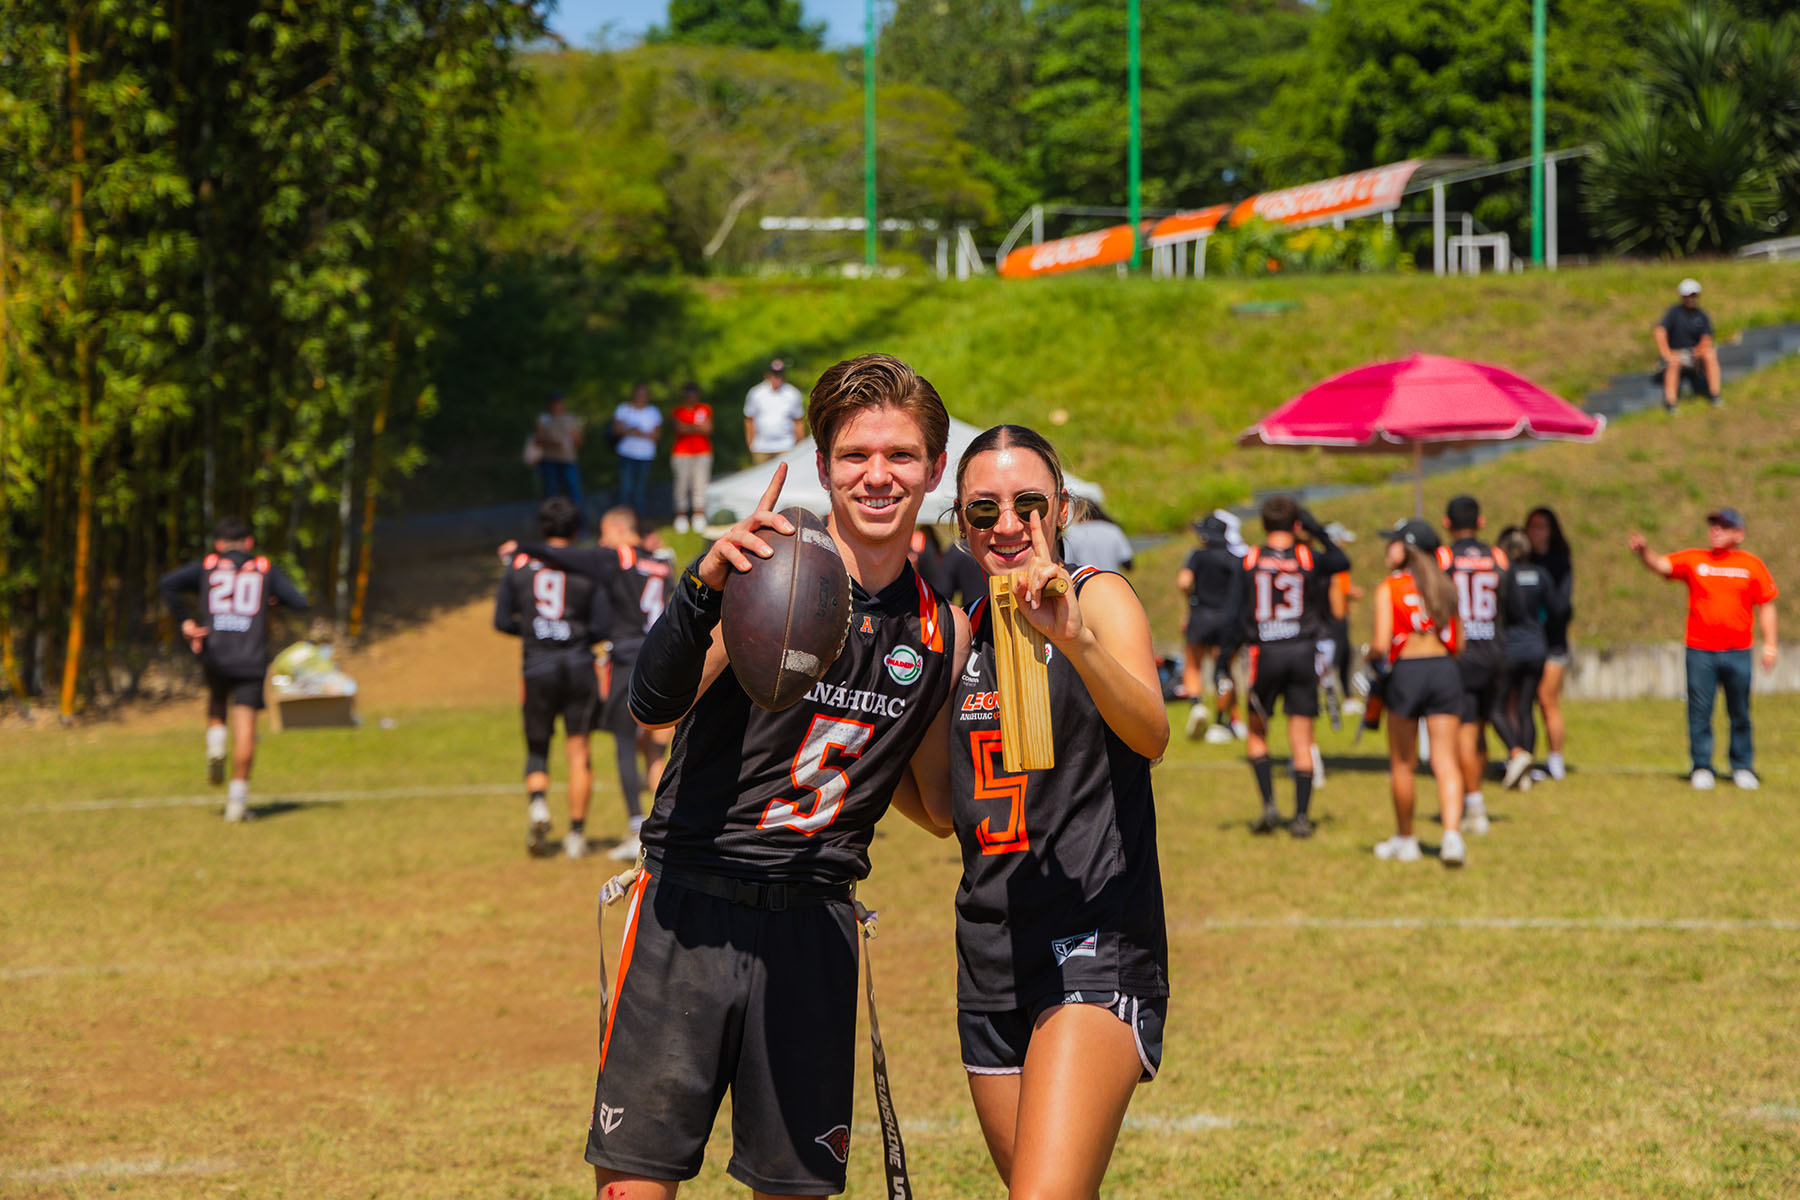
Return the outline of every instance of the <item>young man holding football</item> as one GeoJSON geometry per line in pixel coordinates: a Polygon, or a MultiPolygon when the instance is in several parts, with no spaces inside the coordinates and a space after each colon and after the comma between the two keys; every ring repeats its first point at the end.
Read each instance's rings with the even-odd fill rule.
{"type": "MultiPolygon", "coordinates": [[[[857,956],[853,885],[869,871],[868,844],[915,750],[946,700],[967,644],[967,620],[935,595],[908,564],[909,541],[924,499],[943,473],[949,418],[932,385],[889,355],[866,355],[826,370],[813,390],[807,416],[818,442],[817,470],[831,497],[829,535],[852,580],[851,623],[843,649],[803,701],[776,713],[756,708],[732,671],[717,631],[727,580],[773,554],[761,531],[793,535],[793,525],[775,512],[786,469],[778,468],[757,512],[737,524],[675,580],[669,607],[645,639],[630,687],[631,712],[646,727],[677,725],[676,739],[650,816],[641,830],[645,868],[632,888],[618,979],[604,1032],[587,1156],[606,1200],[665,1200],[698,1171],[720,1101],[728,1088],[733,1093],[733,1155],[727,1171],[763,1197],[817,1195],[843,1191],[851,1120],[857,956]]],[[[895,804],[930,829],[913,791],[895,804]]]]}

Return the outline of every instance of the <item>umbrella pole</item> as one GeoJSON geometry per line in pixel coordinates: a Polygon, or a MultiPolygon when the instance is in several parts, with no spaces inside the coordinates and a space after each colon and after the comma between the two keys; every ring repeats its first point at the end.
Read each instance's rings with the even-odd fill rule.
{"type": "Polygon", "coordinates": [[[1424,519],[1422,460],[1423,447],[1421,442],[1414,441],[1411,448],[1413,463],[1413,484],[1415,519],[1424,519]]]}

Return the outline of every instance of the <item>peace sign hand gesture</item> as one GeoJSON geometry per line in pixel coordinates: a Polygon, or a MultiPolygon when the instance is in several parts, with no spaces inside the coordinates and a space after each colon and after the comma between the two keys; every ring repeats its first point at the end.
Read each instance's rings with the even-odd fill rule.
{"type": "Polygon", "coordinates": [[[1040,515],[1034,512],[1030,519],[1032,554],[1023,569],[1013,575],[1013,590],[1020,609],[1029,623],[1053,643],[1065,643],[1079,637],[1083,630],[1083,621],[1078,602],[1070,588],[1070,577],[1065,567],[1057,560],[1052,543],[1040,515]]]}

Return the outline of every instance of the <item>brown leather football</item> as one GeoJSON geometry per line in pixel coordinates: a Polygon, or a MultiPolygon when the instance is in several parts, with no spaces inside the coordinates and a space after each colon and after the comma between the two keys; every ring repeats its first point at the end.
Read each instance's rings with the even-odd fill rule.
{"type": "Polygon", "coordinates": [[[765,528],[757,533],[775,552],[767,560],[751,556],[752,570],[728,576],[723,596],[721,622],[723,640],[733,672],[746,693],[759,707],[776,712],[800,700],[831,666],[845,645],[851,619],[850,580],[840,553],[824,523],[817,516],[796,506],[780,512],[795,526],[796,534],[786,536],[765,528]]]}

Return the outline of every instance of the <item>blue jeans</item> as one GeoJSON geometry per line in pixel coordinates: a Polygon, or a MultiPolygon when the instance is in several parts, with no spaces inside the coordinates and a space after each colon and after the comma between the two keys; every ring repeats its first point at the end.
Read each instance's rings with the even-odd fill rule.
{"type": "Polygon", "coordinates": [[[542,460],[537,464],[544,498],[565,494],[574,501],[578,508],[583,507],[584,499],[579,477],[578,465],[573,462],[542,460]]]}
{"type": "Polygon", "coordinates": [[[1689,647],[1686,652],[1687,702],[1691,759],[1694,769],[1712,769],[1714,738],[1711,724],[1716,692],[1723,687],[1730,726],[1729,759],[1732,770],[1753,769],[1754,752],[1750,714],[1750,697],[1752,673],[1752,654],[1750,649],[1727,651],[1707,651],[1689,647]]]}
{"type": "Polygon", "coordinates": [[[619,481],[619,503],[631,506],[640,518],[646,515],[648,485],[652,460],[631,458],[621,455],[618,459],[619,481]]]}

